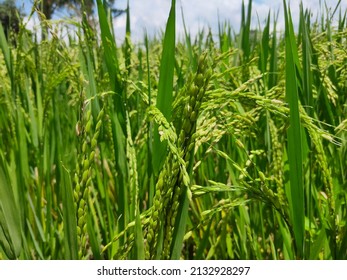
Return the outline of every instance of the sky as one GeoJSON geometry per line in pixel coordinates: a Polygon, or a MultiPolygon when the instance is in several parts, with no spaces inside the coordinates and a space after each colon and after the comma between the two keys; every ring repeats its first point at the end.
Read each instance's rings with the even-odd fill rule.
{"type": "MultiPolygon", "coordinates": [[[[183,32],[183,24],[181,12],[182,7],[186,26],[192,36],[196,35],[201,28],[211,28],[213,35],[218,34],[218,20],[221,22],[229,22],[236,33],[238,33],[241,19],[241,10],[242,0],[176,0],[176,28],[178,36],[182,36],[183,32]]],[[[171,4],[171,0],[129,0],[131,19],[131,26],[132,38],[134,42],[139,42],[143,41],[145,29],[150,37],[157,34],[164,30],[171,4]]],[[[282,30],[284,26],[283,15],[283,0],[253,0],[252,19],[253,28],[263,23],[270,10],[272,16],[279,11],[279,16],[277,26],[282,30]]],[[[114,20],[114,27],[117,41],[124,38],[126,19],[125,14],[114,20]]],[[[304,8],[309,8],[315,17],[319,15],[320,7],[324,7],[324,1],[320,0],[303,0],[304,8]]],[[[297,26],[299,14],[299,6],[302,0],[290,0],[290,4],[294,25],[297,26]]],[[[31,7],[32,0],[17,0],[17,5],[20,6],[24,4],[24,10],[28,14],[31,7]]],[[[326,0],[328,8],[333,11],[339,0],[326,0]]],[[[116,8],[126,8],[127,0],[116,0],[116,8]]],[[[347,0],[341,0],[341,6],[343,13],[347,8],[347,0]]],[[[33,26],[39,22],[34,17],[28,25],[29,28],[33,28],[33,26]]],[[[64,16],[64,12],[59,12],[57,16],[64,16]]],[[[245,0],[245,4],[248,5],[248,0],[245,0]]]]}

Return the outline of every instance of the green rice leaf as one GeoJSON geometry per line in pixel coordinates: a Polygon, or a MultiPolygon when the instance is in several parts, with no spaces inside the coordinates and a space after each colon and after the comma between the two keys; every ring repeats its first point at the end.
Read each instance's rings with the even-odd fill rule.
{"type": "Polygon", "coordinates": [[[78,259],[77,236],[77,229],[76,210],[74,204],[73,193],[70,174],[68,170],[66,170],[64,166],[62,166],[63,174],[63,197],[62,201],[63,205],[63,212],[64,230],[65,238],[64,240],[66,259],[78,259]]]}
{"type": "Polygon", "coordinates": [[[2,154],[0,154],[0,245],[6,254],[8,258],[13,259],[17,259],[20,255],[22,249],[21,224],[20,214],[17,202],[15,200],[15,196],[13,192],[13,185],[12,187],[7,167],[2,154]]]}
{"type": "Polygon", "coordinates": [[[144,239],[141,224],[141,220],[139,212],[137,212],[138,214],[136,215],[135,224],[135,240],[136,258],[138,260],[144,260],[145,258],[145,257],[144,239]]]}
{"type": "Polygon", "coordinates": [[[7,70],[10,75],[11,78],[12,76],[12,70],[11,55],[9,46],[6,38],[4,32],[2,24],[0,22],[0,49],[1,49],[3,53],[6,66],[7,70]]]}
{"type": "MultiPolygon", "coordinates": [[[[156,106],[160,110],[169,123],[171,120],[172,111],[173,89],[173,83],[175,60],[175,27],[176,15],[175,11],[176,7],[176,1],[172,0],[170,12],[167,23],[164,38],[162,55],[160,63],[160,67],[157,99],[156,106]]],[[[154,146],[156,147],[156,151],[153,155],[153,166],[155,174],[159,174],[158,173],[164,161],[166,154],[166,142],[161,142],[160,137],[157,126],[155,126],[154,139],[154,146]]]]}
{"type": "Polygon", "coordinates": [[[298,66],[298,53],[293,28],[290,10],[288,10],[285,0],[284,0],[285,22],[286,63],[286,98],[289,105],[290,111],[289,128],[287,133],[288,141],[288,154],[289,166],[290,190],[291,196],[289,202],[292,218],[293,229],[295,237],[295,241],[297,252],[297,257],[302,258],[304,255],[304,219],[305,215],[304,206],[304,197],[302,149],[301,126],[299,108],[298,90],[296,69],[298,66]]]}
{"type": "Polygon", "coordinates": [[[114,96],[114,104],[116,111],[118,120],[123,130],[123,133],[125,133],[125,112],[124,103],[125,99],[123,95],[124,94],[120,76],[119,67],[116,44],[109,25],[105,8],[101,1],[102,0],[97,0],[98,11],[101,33],[102,45],[104,49],[104,56],[108,71],[110,79],[111,90],[112,90],[116,93],[114,96]]]}
{"type": "Polygon", "coordinates": [[[189,201],[187,188],[185,186],[185,191],[183,191],[180,201],[179,207],[177,215],[176,222],[172,239],[171,260],[176,260],[180,258],[183,245],[184,236],[186,231],[186,227],[188,219],[188,215],[189,201]]]}

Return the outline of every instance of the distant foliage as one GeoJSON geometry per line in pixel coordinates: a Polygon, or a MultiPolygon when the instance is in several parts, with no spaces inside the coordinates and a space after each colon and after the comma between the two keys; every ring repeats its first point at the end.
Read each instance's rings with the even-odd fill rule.
{"type": "Polygon", "coordinates": [[[0,3],[0,20],[4,30],[6,38],[8,38],[10,31],[14,31],[12,32],[18,33],[19,31],[20,18],[22,15],[18,8],[16,7],[15,2],[14,0],[6,0],[0,3]]]}
{"type": "MultiPolygon", "coordinates": [[[[86,12],[88,16],[92,16],[94,9],[95,1],[91,0],[83,0],[85,1],[77,0],[47,0],[45,1],[39,1],[37,4],[37,9],[42,12],[46,19],[52,19],[53,14],[59,9],[64,8],[66,8],[74,13],[79,14],[82,10],[86,12]]],[[[117,16],[121,14],[125,11],[116,9],[112,9],[112,12],[115,12],[117,16]]],[[[107,2],[110,7],[115,3],[115,0],[109,0],[107,2]]]]}

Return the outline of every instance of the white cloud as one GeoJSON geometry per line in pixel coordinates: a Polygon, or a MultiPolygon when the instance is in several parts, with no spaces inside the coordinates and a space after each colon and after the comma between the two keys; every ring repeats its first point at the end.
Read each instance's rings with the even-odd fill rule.
{"type": "MultiPolygon", "coordinates": [[[[211,27],[213,33],[217,35],[218,29],[218,14],[219,19],[222,23],[226,21],[230,23],[235,31],[238,32],[241,19],[241,10],[242,0],[176,0],[177,34],[183,33],[183,25],[181,15],[181,5],[183,8],[184,15],[187,28],[194,37],[202,27],[211,27]]],[[[131,26],[132,36],[135,41],[142,41],[143,37],[143,31],[146,29],[150,35],[155,34],[164,29],[170,8],[171,0],[130,0],[131,22],[131,26]]],[[[271,9],[271,18],[279,11],[278,28],[284,28],[283,11],[283,0],[254,0],[252,12],[252,27],[258,26],[258,17],[261,24],[263,23],[271,9]]],[[[303,2],[304,8],[309,8],[314,15],[313,20],[319,14],[321,2],[325,2],[321,0],[307,0],[303,2]]],[[[125,22],[125,15],[115,20],[115,28],[118,39],[124,38],[125,22]]],[[[300,0],[291,0],[290,4],[294,25],[298,26],[300,0]]],[[[332,11],[339,0],[329,0],[327,5],[332,11]]],[[[126,8],[126,0],[120,0],[116,2],[118,8],[126,8]]],[[[341,4],[342,12],[347,8],[347,0],[342,0],[341,4]]],[[[244,0],[245,4],[248,5],[248,1],[244,0]]]]}
{"type": "MultiPolygon", "coordinates": [[[[241,20],[241,10],[242,0],[176,0],[176,14],[177,18],[176,25],[178,37],[183,35],[183,24],[181,14],[181,7],[182,7],[187,28],[193,37],[203,28],[211,28],[213,34],[218,34],[218,19],[222,23],[229,22],[237,34],[241,20]]],[[[150,37],[164,30],[169,13],[171,4],[171,0],[129,0],[130,6],[132,39],[137,42],[143,41],[145,29],[150,37]]],[[[283,10],[283,0],[253,0],[252,17],[252,27],[258,27],[258,19],[262,25],[270,10],[272,18],[279,11],[279,16],[277,24],[279,29],[284,29],[283,10]]],[[[304,8],[309,8],[314,15],[312,19],[314,21],[321,10],[325,11],[324,1],[325,1],[332,12],[339,0],[307,0],[303,2],[304,8]]],[[[123,41],[125,34],[126,17],[124,14],[114,20],[114,27],[117,41],[123,41]]],[[[294,23],[297,28],[298,25],[300,0],[290,0],[290,5],[294,23]]],[[[120,9],[125,9],[127,4],[127,0],[116,0],[116,7],[120,9]]],[[[30,9],[32,0],[28,1],[22,0],[16,0],[20,3],[25,4],[27,13],[30,9]]],[[[347,9],[347,0],[341,0],[341,6],[343,12],[347,9]]],[[[248,0],[244,0],[245,4],[248,5],[248,0]]]]}

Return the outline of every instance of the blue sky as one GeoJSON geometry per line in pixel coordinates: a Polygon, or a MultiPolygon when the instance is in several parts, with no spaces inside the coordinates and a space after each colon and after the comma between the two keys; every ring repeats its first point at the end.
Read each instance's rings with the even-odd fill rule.
{"type": "MultiPolygon", "coordinates": [[[[183,27],[181,13],[181,6],[183,9],[185,20],[187,26],[192,35],[195,35],[198,31],[204,27],[210,27],[213,33],[217,34],[218,28],[218,15],[222,23],[228,20],[237,33],[241,18],[241,8],[242,0],[176,0],[177,10],[177,33],[182,35],[183,27]]],[[[145,29],[151,35],[156,34],[165,28],[165,24],[168,16],[171,3],[171,0],[130,0],[131,24],[133,40],[138,41],[142,41],[145,29]]],[[[279,11],[279,17],[278,24],[279,28],[283,28],[283,19],[282,0],[254,0],[252,12],[253,14],[252,21],[254,26],[258,25],[258,20],[262,24],[269,11],[275,12],[279,11]]],[[[125,15],[114,20],[114,26],[117,38],[120,40],[124,38],[125,24],[125,15]]],[[[320,5],[325,2],[321,0],[308,0],[303,1],[304,7],[311,9],[314,15],[318,15],[320,5]]],[[[291,0],[290,5],[292,12],[294,24],[297,22],[299,11],[299,5],[302,0],[291,0]]],[[[20,5],[24,3],[27,14],[32,4],[32,0],[17,0],[17,4],[20,5]]],[[[127,0],[117,0],[116,8],[125,8],[127,0]]],[[[332,9],[336,6],[338,0],[326,0],[328,7],[332,9]]],[[[341,7],[343,11],[347,9],[347,0],[341,0],[341,7]]],[[[59,15],[65,15],[61,11],[59,15]]],[[[34,24],[32,21],[29,26],[34,24]]],[[[248,4],[247,0],[244,2],[248,4]]]]}

